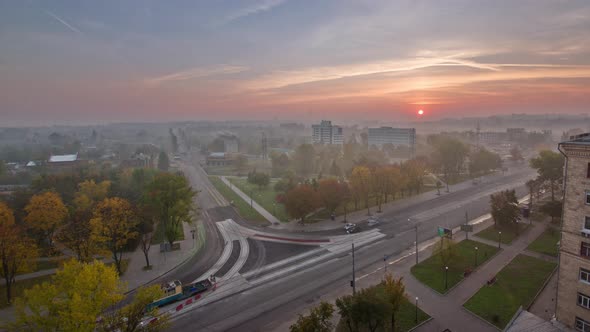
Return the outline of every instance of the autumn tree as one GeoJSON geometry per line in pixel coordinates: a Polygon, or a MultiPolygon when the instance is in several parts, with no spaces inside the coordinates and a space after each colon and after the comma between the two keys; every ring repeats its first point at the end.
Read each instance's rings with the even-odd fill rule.
{"type": "Polygon", "coordinates": [[[152,207],[148,205],[143,205],[138,208],[136,213],[138,217],[139,222],[137,226],[138,235],[142,252],[143,252],[146,263],[145,268],[150,269],[151,267],[149,259],[149,252],[151,248],[156,223],[155,219],[157,215],[156,211],[152,207]]]}
{"type": "Polygon", "coordinates": [[[316,191],[309,185],[298,185],[298,186],[286,193],[284,199],[285,208],[288,214],[292,217],[299,220],[304,226],[306,216],[316,210],[319,206],[319,198],[316,191]]]}
{"type": "Polygon", "coordinates": [[[545,150],[540,152],[538,157],[532,158],[530,161],[530,166],[538,171],[538,179],[542,181],[546,181],[550,183],[551,195],[551,200],[555,202],[555,191],[556,183],[563,179],[563,169],[565,161],[564,157],[562,154],[548,150],[545,150]]]}
{"type": "Polygon", "coordinates": [[[197,195],[191,188],[188,182],[184,176],[180,174],[163,173],[156,176],[152,182],[147,186],[144,198],[144,202],[150,205],[157,213],[158,222],[163,223],[164,233],[171,246],[177,239],[182,228],[182,222],[190,223],[192,219],[191,214],[193,210],[193,198],[197,195]]]}
{"type": "Polygon", "coordinates": [[[333,178],[323,179],[319,181],[318,190],[318,194],[323,203],[324,207],[331,213],[334,213],[337,208],[342,204],[343,198],[343,190],[341,185],[337,180],[333,178]]]}
{"type": "Polygon", "coordinates": [[[371,172],[369,168],[364,166],[358,166],[353,169],[351,174],[349,178],[350,183],[351,191],[359,197],[364,201],[367,212],[370,216],[370,208],[369,201],[372,189],[371,186],[371,172]]]}
{"type": "Polygon", "coordinates": [[[24,331],[94,331],[99,315],[105,310],[123,299],[124,285],[120,282],[116,269],[98,261],[90,263],[83,263],[72,260],[64,263],[63,268],[57,271],[50,281],[35,285],[30,289],[25,291],[22,298],[17,299],[15,330],[24,331]]]}
{"type": "Polygon", "coordinates": [[[267,187],[270,182],[270,177],[268,174],[254,170],[248,174],[248,179],[247,177],[248,182],[249,182],[258,186],[260,190],[264,188],[265,187],[267,187]]]}
{"type": "Polygon", "coordinates": [[[384,177],[382,180],[384,183],[384,203],[388,203],[388,197],[391,195],[394,200],[396,196],[396,193],[402,190],[403,183],[401,170],[398,165],[393,165],[385,167],[385,172],[384,177]]]}
{"type": "Polygon", "coordinates": [[[99,243],[103,244],[111,253],[118,273],[122,275],[121,263],[123,251],[128,241],[135,238],[137,234],[134,227],[138,224],[137,218],[134,214],[130,203],[123,199],[115,197],[116,198],[107,198],[97,205],[94,212],[93,219],[90,221],[92,229],[92,237],[99,243]]]}
{"type": "Polygon", "coordinates": [[[358,322],[359,325],[363,325],[368,328],[369,331],[374,332],[379,328],[384,326],[384,321],[390,311],[389,304],[385,298],[386,297],[380,295],[377,287],[373,287],[369,288],[365,288],[360,290],[354,297],[352,305],[352,316],[354,321],[358,322]]]}
{"type": "Polygon", "coordinates": [[[355,316],[353,312],[354,308],[354,295],[346,295],[336,299],[335,303],[339,316],[340,314],[341,319],[345,320],[346,324],[348,328],[349,332],[353,332],[358,330],[358,325],[355,320],[355,316]]]}
{"type": "Polygon", "coordinates": [[[413,190],[418,194],[419,194],[423,186],[425,176],[428,169],[428,166],[425,160],[419,159],[412,159],[407,161],[402,164],[402,170],[403,174],[406,179],[406,186],[410,195],[413,190]]]}
{"type": "Polygon", "coordinates": [[[471,176],[478,176],[499,168],[501,167],[502,163],[501,157],[497,154],[486,149],[482,147],[481,148],[471,151],[469,156],[470,158],[469,169],[471,176]]]}
{"type": "Polygon", "coordinates": [[[447,237],[441,237],[440,241],[437,241],[434,245],[433,252],[433,256],[438,257],[441,263],[441,267],[445,267],[450,265],[455,258],[457,258],[458,253],[457,252],[455,242],[451,238],[447,237]]]}
{"type": "Polygon", "coordinates": [[[12,210],[4,203],[0,201],[0,275],[5,281],[6,296],[8,303],[11,303],[12,297],[12,287],[16,281],[15,278],[17,274],[32,271],[34,267],[34,261],[37,255],[36,245],[23,234],[15,223],[15,221],[12,210]]]}
{"type": "Polygon", "coordinates": [[[518,204],[519,204],[514,190],[506,190],[491,195],[491,214],[494,221],[496,228],[498,225],[513,226],[511,225],[517,226],[517,223],[520,219],[520,210],[518,204]]]}
{"type": "Polygon", "coordinates": [[[298,319],[294,324],[290,326],[290,332],[331,332],[334,328],[334,327],[331,321],[334,312],[334,308],[332,304],[325,302],[321,302],[318,306],[311,309],[309,314],[305,316],[299,315],[298,319]]]}
{"type": "Polygon", "coordinates": [[[537,190],[539,186],[539,181],[535,179],[530,179],[532,180],[528,180],[525,184],[527,188],[529,191],[529,204],[528,202],[529,210],[532,212],[533,207],[534,195],[537,190]]]}
{"type": "Polygon", "coordinates": [[[145,311],[147,306],[154,301],[163,297],[164,293],[159,285],[151,285],[153,286],[140,287],[137,291],[131,303],[118,310],[109,311],[102,316],[96,330],[100,332],[108,332],[112,331],[127,332],[134,332],[138,331],[147,332],[154,332],[168,330],[170,323],[168,314],[159,315],[157,308],[152,309],[148,312],[145,311]],[[142,322],[146,316],[157,317],[157,319],[153,319],[146,327],[145,325],[140,328],[142,322]]]}
{"type": "Polygon", "coordinates": [[[449,182],[454,179],[456,179],[463,169],[465,161],[469,151],[469,149],[465,144],[458,140],[447,136],[442,136],[435,139],[431,139],[431,145],[433,146],[434,150],[432,158],[432,162],[435,169],[442,174],[447,186],[447,193],[449,190],[449,182]]]}
{"type": "Polygon", "coordinates": [[[58,226],[62,224],[68,214],[68,210],[57,193],[53,192],[46,192],[32,197],[29,203],[25,208],[26,213],[25,221],[28,227],[40,235],[39,242],[46,238],[51,246],[52,244],[52,238],[58,226]]]}
{"type": "Polygon", "coordinates": [[[391,331],[396,331],[396,316],[405,298],[405,286],[403,283],[403,279],[402,277],[395,279],[391,274],[387,274],[382,282],[382,286],[384,290],[385,297],[390,306],[391,316],[391,331]]]}

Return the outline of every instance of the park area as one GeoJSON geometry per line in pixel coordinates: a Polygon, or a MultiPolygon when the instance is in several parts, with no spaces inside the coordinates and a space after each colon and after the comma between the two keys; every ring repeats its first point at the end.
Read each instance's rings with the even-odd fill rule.
{"type": "Polygon", "coordinates": [[[548,227],[540,236],[527,247],[528,250],[540,253],[551,256],[556,257],[558,256],[558,243],[560,239],[560,234],[558,230],[552,227],[548,227]]]}
{"type": "Polygon", "coordinates": [[[219,177],[215,176],[210,176],[209,178],[212,184],[223,197],[229,202],[233,202],[233,205],[237,210],[240,216],[250,222],[259,223],[257,224],[267,225],[268,221],[254,209],[250,206],[249,202],[247,202],[242,199],[230,188],[225,184],[222,181],[219,177]]]}
{"type": "Polygon", "coordinates": [[[485,285],[470,299],[464,305],[465,308],[501,329],[507,325],[520,306],[526,309],[530,306],[556,267],[555,263],[549,262],[525,255],[520,254],[515,258],[497,274],[495,283],[489,286],[485,285]]]}
{"type": "Polygon", "coordinates": [[[286,222],[290,219],[285,209],[284,205],[276,202],[276,198],[279,193],[274,190],[274,184],[278,181],[273,178],[267,186],[262,188],[255,184],[250,183],[246,178],[242,178],[228,177],[227,179],[234,185],[247,195],[253,198],[256,202],[282,222],[286,222]]]}
{"type": "Polygon", "coordinates": [[[519,223],[517,226],[510,226],[492,225],[476,234],[477,237],[498,243],[499,241],[503,244],[510,244],[521,234],[527,231],[530,225],[528,224],[519,223]]]}
{"type": "Polygon", "coordinates": [[[465,272],[472,270],[484,263],[498,252],[498,248],[474,241],[470,240],[464,240],[455,244],[449,249],[444,249],[453,251],[446,264],[449,269],[446,273],[444,260],[440,253],[436,253],[427,259],[412,267],[411,272],[413,276],[421,282],[439,293],[443,294],[463,280],[465,272]]]}

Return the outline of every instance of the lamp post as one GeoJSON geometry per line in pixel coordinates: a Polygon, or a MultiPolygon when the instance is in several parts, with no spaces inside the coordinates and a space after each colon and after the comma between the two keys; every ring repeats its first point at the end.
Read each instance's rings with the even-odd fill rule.
{"type": "Polygon", "coordinates": [[[418,321],[418,302],[419,298],[417,297],[415,297],[416,304],[415,305],[415,322],[417,325],[418,321]]]}
{"type": "Polygon", "coordinates": [[[273,203],[273,215],[277,216],[276,215],[276,203],[273,203]]]}
{"type": "Polygon", "coordinates": [[[498,247],[500,250],[501,246],[501,237],[502,233],[500,230],[498,233],[498,247]]]}
{"type": "Polygon", "coordinates": [[[475,267],[477,267],[478,253],[478,248],[476,245],[475,250],[475,267]]]}
{"type": "MultiPolygon", "coordinates": [[[[416,222],[415,229],[415,255],[416,265],[417,265],[419,261],[418,254],[418,225],[416,222]]],[[[408,223],[411,223],[411,219],[409,217],[408,219],[408,223]]]]}
{"type": "Polygon", "coordinates": [[[251,188],[250,192],[251,210],[253,207],[253,191],[251,188]]]}
{"type": "Polygon", "coordinates": [[[195,236],[196,229],[191,229],[190,233],[191,231],[193,242],[192,240],[193,244],[193,249],[196,245],[195,236]]]}
{"type": "Polygon", "coordinates": [[[445,291],[448,287],[448,266],[445,266],[445,291]]]}

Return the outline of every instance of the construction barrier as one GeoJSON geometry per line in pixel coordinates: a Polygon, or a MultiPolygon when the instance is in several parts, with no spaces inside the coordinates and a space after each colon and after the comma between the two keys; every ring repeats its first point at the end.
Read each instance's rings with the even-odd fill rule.
{"type": "Polygon", "coordinates": [[[187,300],[186,299],[185,305],[191,305],[193,303],[193,299],[191,298],[187,300]]]}
{"type": "Polygon", "coordinates": [[[182,305],[184,304],[180,304],[176,307],[176,311],[178,311],[182,310],[184,306],[182,305]]]}

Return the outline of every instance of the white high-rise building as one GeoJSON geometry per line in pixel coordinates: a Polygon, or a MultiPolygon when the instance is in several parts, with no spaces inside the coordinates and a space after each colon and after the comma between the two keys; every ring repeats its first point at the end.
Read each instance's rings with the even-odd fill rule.
{"type": "Polygon", "coordinates": [[[322,120],[319,125],[312,125],[312,143],[317,144],[327,144],[342,145],[344,140],[343,135],[343,130],[341,126],[332,125],[331,121],[322,120]]]}
{"type": "Polygon", "coordinates": [[[395,146],[406,146],[413,149],[415,145],[416,139],[416,132],[415,128],[404,128],[382,127],[377,128],[368,128],[368,143],[369,147],[374,146],[378,148],[382,148],[386,144],[391,144],[395,146]]]}

